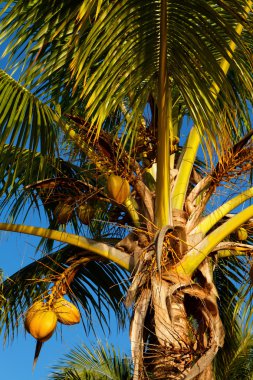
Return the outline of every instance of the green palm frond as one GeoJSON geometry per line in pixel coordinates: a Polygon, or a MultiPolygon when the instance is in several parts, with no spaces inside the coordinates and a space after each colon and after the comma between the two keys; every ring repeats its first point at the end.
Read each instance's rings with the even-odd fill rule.
{"type": "Polygon", "coordinates": [[[21,67],[25,69],[20,76],[21,80],[34,89],[36,94],[51,99],[58,99],[57,103],[61,99],[63,104],[69,105],[71,97],[71,88],[73,85],[70,79],[71,75],[69,64],[72,60],[73,56],[76,52],[76,37],[78,33],[79,24],[78,20],[79,12],[84,16],[86,15],[86,26],[83,25],[84,37],[85,35],[84,29],[91,27],[91,20],[95,17],[96,11],[96,1],[91,1],[86,5],[82,0],[74,2],[68,1],[61,3],[55,1],[51,2],[50,6],[42,1],[27,1],[25,5],[22,2],[16,3],[14,7],[11,1],[3,10],[4,19],[2,22],[2,32],[0,37],[1,41],[12,40],[12,43],[8,45],[4,53],[9,59],[8,68],[14,72],[21,67]],[[29,74],[25,71],[29,66],[29,74]],[[40,88],[35,87],[39,82],[40,88]],[[37,64],[39,60],[42,66],[37,64]],[[16,64],[20,61],[21,65],[16,64]]]}
{"type": "Polygon", "coordinates": [[[244,380],[248,380],[252,379],[253,375],[253,339],[252,335],[247,335],[242,337],[239,343],[238,348],[227,369],[223,372],[223,379],[239,380],[240,379],[244,380]],[[226,377],[224,377],[224,373],[226,373],[226,377]]]}
{"type": "Polygon", "coordinates": [[[124,355],[123,355],[110,344],[103,345],[99,340],[95,346],[95,344],[90,348],[83,344],[80,346],[75,348],[60,361],[59,364],[53,367],[53,371],[49,378],[56,380],[64,379],[75,380],[87,380],[110,379],[117,380],[121,379],[128,380],[132,379],[132,368],[131,359],[124,355]]]}
{"type": "Polygon", "coordinates": [[[52,155],[56,154],[57,150],[59,134],[53,118],[53,112],[49,107],[44,104],[18,82],[12,78],[2,70],[0,70],[0,97],[1,101],[0,112],[0,123],[1,127],[0,140],[1,166],[1,179],[5,181],[4,191],[13,184],[15,188],[15,183],[19,173],[23,169],[24,165],[23,159],[30,163],[26,168],[24,175],[25,179],[34,176],[34,171],[36,166],[38,176],[45,175],[45,168],[47,163],[52,155]],[[41,154],[38,166],[38,151],[41,154]],[[35,161],[35,167],[32,166],[35,161]],[[6,169],[6,173],[2,172],[6,169]]]}
{"type": "Polygon", "coordinates": [[[250,324],[247,323],[247,318],[249,315],[249,311],[252,307],[251,294],[251,290],[247,282],[248,277],[247,270],[249,271],[250,266],[247,258],[243,257],[230,257],[232,258],[220,260],[215,271],[215,282],[219,296],[219,308],[221,317],[225,331],[225,340],[224,347],[218,353],[214,361],[215,377],[217,380],[226,379],[252,379],[253,373],[252,359],[253,351],[252,329],[250,324]],[[247,293],[244,291],[247,287],[247,293]]]}
{"type": "MultiPolygon", "coordinates": [[[[23,268],[1,283],[1,307],[2,311],[0,320],[1,322],[0,329],[4,334],[5,339],[13,339],[15,335],[23,325],[24,312],[32,303],[43,295],[46,297],[55,280],[59,277],[70,264],[74,257],[79,258],[89,258],[88,254],[70,246],[67,246],[51,254],[40,258],[23,268]]],[[[93,319],[92,315],[96,315],[97,319],[108,329],[109,328],[110,312],[114,313],[119,321],[118,326],[123,327],[127,317],[127,312],[122,301],[128,286],[128,275],[115,264],[102,261],[93,261],[80,266],[78,272],[75,277],[68,290],[68,295],[72,302],[76,304],[83,310],[84,314],[82,319],[84,326],[87,331],[93,326],[93,319]]]]}
{"type": "MultiPolygon", "coordinates": [[[[78,111],[94,124],[94,133],[98,133],[107,117],[123,104],[127,111],[125,115],[126,135],[135,134],[141,122],[141,117],[150,94],[157,100],[157,85],[159,61],[160,11],[160,1],[147,1],[143,3],[132,0],[119,3],[103,1],[82,2],[77,0],[74,5],[69,1],[62,3],[54,1],[54,8],[45,6],[44,1],[28,1],[25,5],[20,1],[8,12],[4,13],[4,28],[0,35],[0,39],[12,38],[12,42],[9,46],[12,61],[24,63],[19,50],[22,44],[29,70],[23,73],[23,80],[39,93],[50,93],[51,99],[71,107],[82,98],[82,105],[78,111]],[[22,16],[28,11],[29,18],[22,16]]],[[[252,79],[247,71],[251,61],[248,55],[252,43],[245,31],[245,39],[238,36],[234,29],[237,24],[242,22],[247,31],[243,2],[236,0],[231,7],[222,2],[192,0],[182,6],[180,1],[167,1],[169,22],[167,45],[168,72],[173,86],[181,96],[193,119],[197,123],[212,135],[212,130],[216,128],[212,122],[215,116],[218,120],[220,108],[210,90],[212,82],[222,89],[220,99],[221,105],[226,101],[229,105],[226,112],[233,112],[232,101],[237,97],[245,98],[245,93],[249,94],[252,87],[252,79]],[[232,64],[231,68],[239,80],[227,81],[218,64],[223,56],[232,64]],[[238,52],[231,61],[229,54],[229,44],[231,40],[235,42],[238,52]],[[215,26],[215,33],[211,32],[215,26]]],[[[243,110],[247,115],[247,106],[243,110]]]]}
{"type": "MultiPolygon", "coordinates": [[[[238,294],[238,288],[243,280],[241,271],[244,264],[243,260],[241,261],[237,260],[237,258],[232,258],[232,261],[220,260],[216,269],[214,273],[215,284],[217,288],[219,296],[218,302],[220,314],[223,324],[225,331],[225,342],[224,346],[230,355],[234,353],[234,351],[237,347],[237,340],[240,330],[238,322],[238,318],[235,318],[234,312],[238,299],[234,294],[238,294]]],[[[217,357],[217,363],[227,358],[223,359],[223,351],[220,351],[217,357]]]]}
{"type": "Polygon", "coordinates": [[[233,347],[228,349],[225,347],[222,353],[218,354],[215,364],[215,376],[216,380],[251,380],[253,376],[253,338],[251,334],[235,337],[234,341],[237,343],[233,347]],[[223,361],[219,360],[222,355],[223,361]]]}
{"type": "Polygon", "coordinates": [[[224,326],[226,330],[225,342],[223,348],[218,353],[214,361],[215,380],[231,380],[229,379],[237,380],[241,379],[244,380],[249,380],[253,378],[253,341],[252,330],[246,327],[246,321],[238,319],[236,323],[230,321],[233,321],[233,311],[231,314],[231,306],[227,310],[228,314],[225,320],[224,326]],[[229,322],[229,317],[231,318],[229,322]]]}
{"type": "Polygon", "coordinates": [[[11,145],[15,145],[19,148],[27,148],[33,151],[39,148],[42,154],[50,154],[54,150],[56,137],[58,137],[53,119],[53,113],[51,109],[44,104],[17,81],[10,76],[4,71],[0,69],[0,88],[1,106],[0,110],[1,134],[0,146],[2,147],[6,142],[11,145]],[[41,142],[43,139],[43,145],[41,142]]]}

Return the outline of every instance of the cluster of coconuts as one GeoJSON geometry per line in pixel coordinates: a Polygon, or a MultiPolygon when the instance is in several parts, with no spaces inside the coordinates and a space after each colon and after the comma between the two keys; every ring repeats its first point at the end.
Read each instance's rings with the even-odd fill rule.
{"type": "Polygon", "coordinates": [[[36,301],[27,311],[24,324],[27,331],[29,333],[36,339],[41,342],[47,341],[53,334],[56,328],[57,322],[67,325],[72,325],[76,324],[80,322],[80,313],[76,306],[62,297],[59,297],[55,302],[51,304],[40,301],[36,301]]]}
{"type": "MultiPolygon", "coordinates": [[[[73,206],[67,203],[60,202],[57,206],[54,211],[54,214],[59,224],[66,224],[71,218],[73,214],[73,206]]],[[[88,225],[93,217],[94,217],[95,210],[93,204],[88,203],[84,203],[77,207],[77,213],[78,217],[82,223],[88,225]]]]}

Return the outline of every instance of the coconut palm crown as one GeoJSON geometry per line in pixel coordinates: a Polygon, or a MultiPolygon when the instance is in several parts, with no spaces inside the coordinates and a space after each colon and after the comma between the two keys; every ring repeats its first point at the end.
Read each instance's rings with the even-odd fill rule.
{"type": "Polygon", "coordinates": [[[179,0],[130,0],[22,1],[5,1],[1,11],[0,43],[7,44],[4,54],[9,58],[6,70],[0,70],[0,197],[2,211],[0,229],[42,237],[39,247],[44,255],[3,282],[1,300],[2,306],[1,325],[6,337],[14,336],[25,310],[38,299],[49,305],[65,294],[88,314],[84,327],[89,328],[95,313],[103,324],[107,324],[107,310],[113,311],[122,324],[131,310],[130,340],[133,363],[133,379],[214,379],[219,367],[214,361],[225,362],[224,355],[239,346],[231,345],[240,335],[240,319],[246,320],[246,335],[251,333],[252,232],[253,216],[251,177],[253,152],[251,120],[252,100],[252,0],[190,0],[186,2],[179,0]],[[26,225],[25,218],[34,207],[47,221],[44,227],[26,225]],[[16,223],[23,215],[22,224],[16,223]]]}

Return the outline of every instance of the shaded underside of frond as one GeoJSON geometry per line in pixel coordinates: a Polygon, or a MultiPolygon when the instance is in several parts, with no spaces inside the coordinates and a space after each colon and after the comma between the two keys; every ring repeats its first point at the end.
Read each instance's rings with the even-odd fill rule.
{"type": "Polygon", "coordinates": [[[9,205],[9,214],[14,220],[24,206],[30,195],[29,192],[24,190],[26,186],[40,179],[51,177],[58,173],[60,173],[63,168],[63,164],[62,160],[45,156],[40,153],[35,153],[28,149],[23,149],[23,150],[5,143],[1,152],[0,161],[0,181],[1,185],[0,190],[0,199],[3,199],[0,203],[2,209],[9,205]]]}

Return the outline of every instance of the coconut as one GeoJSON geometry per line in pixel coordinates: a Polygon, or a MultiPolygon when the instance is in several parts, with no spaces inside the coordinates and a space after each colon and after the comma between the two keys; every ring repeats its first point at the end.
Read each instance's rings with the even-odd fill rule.
{"type": "Polygon", "coordinates": [[[42,302],[38,301],[27,311],[25,322],[25,327],[28,332],[36,339],[41,342],[44,342],[49,339],[52,335],[56,327],[57,323],[57,317],[54,311],[50,310],[47,305],[42,302]]]}
{"type": "Polygon", "coordinates": [[[85,203],[81,205],[80,205],[77,210],[77,213],[80,220],[83,224],[89,225],[90,222],[93,217],[94,217],[95,211],[94,205],[93,205],[89,203],[85,203]]]}
{"type": "Polygon", "coordinates": [[[121,177],[113,174],[108,177],[107,183],[107,187],[108,193],[111,198],[118,203],[122,203],[126,200],[130,193],[130,186],[127,180],[121,177]]]}
{"type": "Polygon", "coordinates": [[[56,207],[54,211],[54,214],[59,224],[66,224],[71,218],[73,214],[73,210],[72,206],[66,203],[59,203],[56,207]]]}
{"type": "Polygon", "coordinates": [[[239,228],[236,232],[236,233],[238,240],[244,241],[242,240],[247,240],[248,236],[247,230],[244,228],[243,227],[239,228]]]}
{"type": "Polygon", "coordinates": [[[58,321],[63,324],[67,325],[71,325],[79,323],[81,318],[80,313],[76,306],[62,297],[58,299],[57,299],[53,305],[52,306],[53,309],[57,316],[58,321]]]}
{"type": "Polygon", "coordinates": [[[48,309],[43,301],[36,301],[35,303],[31,305],[31,307],[27,310],[24,323],[26,331],[27,330],[30,334],[30,323],[32,319],[38,311],[47,310],[49,310],[48,309]]]}

